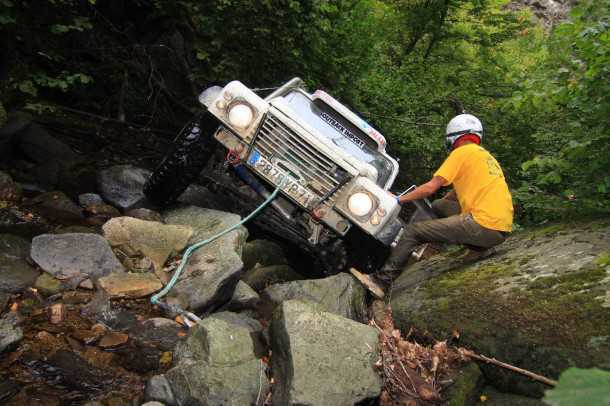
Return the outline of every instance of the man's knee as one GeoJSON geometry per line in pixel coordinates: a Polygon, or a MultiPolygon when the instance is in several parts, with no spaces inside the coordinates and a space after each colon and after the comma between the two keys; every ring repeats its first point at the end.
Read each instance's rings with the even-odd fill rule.
{"type": "Polygon", "coordinates": [[[458,202],[453,200],[445,199],[437,199],[432,202],[432,209],[437,216],[442,217],[448,217],[459,214],[461,210],[458,202]]]}

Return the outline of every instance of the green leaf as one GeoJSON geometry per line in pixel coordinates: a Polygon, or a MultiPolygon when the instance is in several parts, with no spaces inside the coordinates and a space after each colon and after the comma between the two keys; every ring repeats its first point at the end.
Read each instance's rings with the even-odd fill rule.
{"type": "Polygon", "coordinates": [[[56,24],[51,26],[51,32],[55,34],[62,34],[67,32],[70,31],[70,27],[65,25],[60,24],[56,24]]]}
{"type": "Polygon", "coordinates": [[[21,92],[29,94],[33,96],[37,96],[38,93],[37,88],[32,81],[28,80],[27,80],[18,84],[18,88],[21,92]]]}
{"type": "Polygon", "coordinates": [[[557,385],[554,389],[546,391],[544,401],[552,406],[573,406],[610,405],[610,372],[597,369],[589,369],[569,368],[561,374],[557,385]]]}

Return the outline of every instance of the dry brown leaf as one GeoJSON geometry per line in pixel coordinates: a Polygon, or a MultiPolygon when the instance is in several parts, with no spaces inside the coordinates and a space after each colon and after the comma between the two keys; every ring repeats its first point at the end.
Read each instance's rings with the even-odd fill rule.
{"type": "Polygon", "coordinates": [[[460,337],[460,333],[457,329],[453,329],[452,334],[452,338],[456,340],[458,340],[460,337]]]}

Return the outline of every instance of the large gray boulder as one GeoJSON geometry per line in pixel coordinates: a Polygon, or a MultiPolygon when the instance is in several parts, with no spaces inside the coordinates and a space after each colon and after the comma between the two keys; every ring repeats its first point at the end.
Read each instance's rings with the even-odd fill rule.
{"type": "Polygon", "coordinates": [[[379,396],[381,388],[381,378],[374,368],[374,364],[380,357],[377,332],[374,328],[322,310],[314,305],[294,300],[282,302],[273,315],[270,332],[272,347],[272,370],[275,381],[273,393],[273,404],[282,405],[352,405],[361,401],[379,396]]]}
{"type": "Polygon", "coordinates": [[[349,274],[343,273],[321,279],[303,280],[295,281],[272,285],[265,289],[262,294],[262,299],[277,305],[284,301],[295,299],[314,303],[319,305],[324,311],[331,312],[350,319],[358,321],[364,320],[366,311],[365,292],[363,286],[359,283],[349,274]]]}
{"type": "Polygon", "coordinates": [[[35,237],[32,242],[31,257],[44,271],[59,279],[73,279],[79,281],[86,275],[95,280],[113,272],[123,272],[124,268],[113,253],[107,241],[99,235],[83,233],[69,233],[57,235],[46,234],[35,237]]]}
{"type": "Polygon", "coordinates": [[[239,405],[248,406],[260,401],[269,388],[262,361],[255,356],[250,332],[247,328],[238,326],[217,318],[209,317],[198,323],[191,329],[185,342],[179,345],[176,351],[177,365],[165,374],[179,405],[194,400],[206,405],[239,405]]]}
{"type": "Polygon", "coordinates": [[[171,253],[176,253],[182,251],[185,247],[193,233],[193,229],[189,226],[181,225],[166,225],[159,222],[142,220],[130,217],[118,217],[109,220],[103,225],[104,236],[110,243],[114,247],[121,247],[123,252],[130,253],[140,252],[151,260],[157,272],[161,271],[167,259],[171,253]]]}
{"type": "Polygon", "coordinates": [[[151,172],[145,169],[136,167],[132,165],[117,165],[105,169],[100,172],[97,179],[98,189],[102,197],[108,202],[122,210],[125,211],[135,208],[142,207],[146,202],[143,192],[143,187],[151,172]]]}
{"type": "Polygon", "coordinates": [[[237,284],[229,304],[228,305],[228,310],[236,310],[251,309],[256,308],[260,301],[260,295],[250,287],[243,281],[239,281],[237,284]]]}
{"type": "MultiPolygon", "coordinates": [[[[241,274],[242,266],[241,255],[243,246],[247,237],[247,230],[242,226],[211,243],[198,249],[190,258],[179,280],[174,287],[170,295],[176,297],[185,305],[192,309],[199,310],[213,309],[222,305],[231,299],[233,292],[241,274]]],[[[234,214],[191,206],[171,210],[164,214],[164,220],[166,224],[182,225],[191,226],[194,232],[188,244],[194,244],[217,234],[240,221],[240,217],[234,214]]]]}
{"type": "Polygon", "coordinates": [[[0,353],[10,350],[23,338],[23,332],[21,328],[15,325],[13,321],[8,318],[2,318],[0,321],[0,353]]]}
{"type": "Polygon", "coordinates": [[[26,259],[29,253],[30,247],[30,243],[24,239],[19,237],[7,234],[0,234],[0,292],[7,293],[16,293],[34,285],[36,279],[40,273],[27,263],[26,259]]]}
{"type": "MultiPolygon", "coordinates": [[[[395,322],[403,332],[414,326],[421,331],[428,331],[435,337],[448,337],[455,328],[460,332],[460,344],[486,355],[554,379],[569,366],[610,368],[610,223],[607,219],[591,223],[555,225],[515,234],[499,247],[495,256],[473,263],[464,263],[456,253],[441,254],[407,268],[395,281],[391,302],[395,322]]],[[[546,388],[541,384],[502,369],[482,363],[481,367],[487,380],[500,390],[540,397],[546,388]]]]}

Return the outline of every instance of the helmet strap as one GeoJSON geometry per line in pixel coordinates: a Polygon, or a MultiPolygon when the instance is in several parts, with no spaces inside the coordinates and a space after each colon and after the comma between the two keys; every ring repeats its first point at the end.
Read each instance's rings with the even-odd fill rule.
{"type": "MultiPolygon", "coordinates": [[[[466,134],[461,136],[454,141],[453,142],[451,147],[450,150],[453,150],[463,145],[468,142],[471,142],[475,144],[480,145],[481,144],[481,140],[479,136],[475,134],[469,133],[466,134]]],[[[449,142],[449,137],[448,140],[449,142]]]]}

